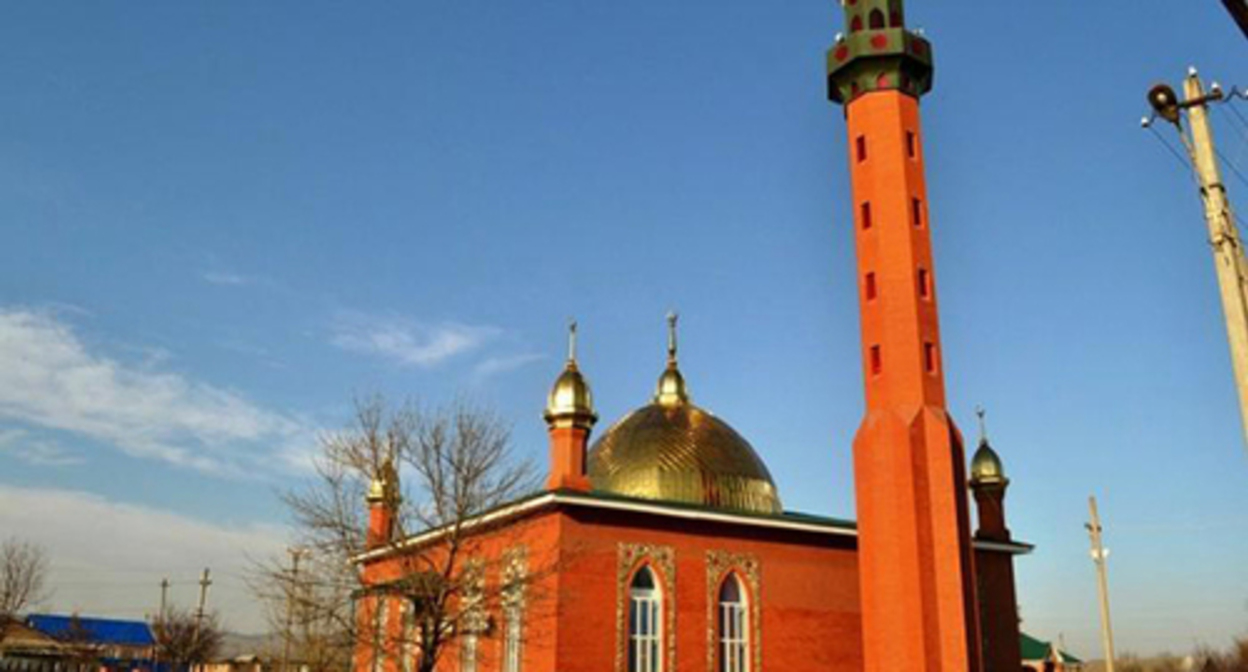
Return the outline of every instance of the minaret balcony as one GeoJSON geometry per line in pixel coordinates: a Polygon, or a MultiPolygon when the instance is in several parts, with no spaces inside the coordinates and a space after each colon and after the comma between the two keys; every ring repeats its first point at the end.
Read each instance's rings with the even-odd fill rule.
{"type": "Polygon", "coordinates": [[[923,37],[904,28],[883,29],[858,31],[842,37],[827,53],[828,97],[835,102],[845,104],[865,93],[882,90],[897,90],[917,98],[931,89],[933,77],[932,49],[929,42],[923,37]]]}

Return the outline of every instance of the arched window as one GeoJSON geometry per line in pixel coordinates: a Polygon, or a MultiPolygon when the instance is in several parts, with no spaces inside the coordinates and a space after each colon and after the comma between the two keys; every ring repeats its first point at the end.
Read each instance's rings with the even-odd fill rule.
{"type": "Polygon", "coordinates": [[[513,603],[505,607],[504,659],[504,672],[519,672],[521,667],[522,622],[521,624],[522,613],[521,606],[513,603]]]}
{"type": "Polygon", "coordinates": [[[889,10],[889,25],[894,28],[901,27],[903,23],[902,5],[900,0],[889,0],[888,4],[889,10]]]}
{"type": "Polygon", "coordinates": [[[382,672],[389,648],[386,636],[389,626],[389,613],[390,601],[380,594],[375,600],[375,608],[373,628],[373,645],[372,668],[373,672],[382,672]]]}
{"type": "Polygon", "coordinates": [[[721,586],[718,598],[719,672],[749,672],[749,624],[748,607],[743,588],[735,575],[729,575],[721,586]]]}
{"type": "Polygon", "coordinates": [[[415,660],[418,635],[416,620],[415,606],[409,601],[403,601],[402,606],[402,632],[400,646],[400,652],[403,672],[413,672],[415,660]]]}
{"type": "Polygon", "coordinates": [[[861,31],[863,27],[862,19],[861,16],[855,15],[851,21],[850,32],[852,33],[861,31]]]}
{"type": "Polygon", "coordinates": [[[630,585],[629,633],[628,642],[628,672],[662,672],[662,596],[652,571],[647,567],[642,567],[635,575],[630,585]]]}
{"type": "Polygon", "coordinates": [[[471,631],[463,635],[460,645],[460,672],[477,672],[478,652],[478,635],[471,631]]]}
{"type": "Polygon", "coordinates": [[[527,577],[527,563],[524,551],[511,551],[504,573],[505,583],[502,596],[503,608],[503,672],[520,672],[523,659],[523,641],[524,629],[523,622],[525,603],[525,581],[527,577]]]}
{"type": "Polygon", "coordinates": [[[868,21],[870,30],[876,30],[885,28],[885,18],[884,14],[880,9],[876,8],[870,12],[868,21]]]}
{"type": "Polygon", "coordinates": [[[463,631],[460,641],[460,661],[459,672],[478,672],[479,648],[479,634],[485,631],[487,623],[484,606],[484,583],[483,566],[476,560],[469,562],[465,569],[465,587],[462,599],[463,631]]]}

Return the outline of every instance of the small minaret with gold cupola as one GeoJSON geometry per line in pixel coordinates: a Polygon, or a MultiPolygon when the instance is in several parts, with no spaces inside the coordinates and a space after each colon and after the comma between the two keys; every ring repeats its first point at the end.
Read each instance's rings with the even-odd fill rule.
{"type": "Polygon", "coordinates": [[[366,548],[371,549],[387,545],[394,540],[398,515],[398,509],[401,503],[398,474],[392,459],[386,459],[371,480],[366,497],[369,518],[366,539],[366,548]]]}
{"type": "MultiPolygon", "coordinates": [[[[986,670],[1016,670],[1021,665],[1020,630],[1012,553],[978,552],[976,560],[983,656],[986,670]]],[[[989,443],[984,411],[981,407],[977,412],[981,429],[978,447],[971,461],[969,485],[976,502],[979,523],[974,538],[984,542],[1010,543],[1012,538],[1005,519],[1004,500],[1009,481],[1005,474],[1001,459],[989,443]]]]}
{"type": "Polygon", "coordinates": [[[589,491],[591,487],[586,468],[586,457],[589,438],[597,417],[593,407],[591,389],[577,365],[577,323],[573,322],[569,325],[568,344],[568,355],[564,369],[556,381],[550,393],[544,416],[547,423],[550,441],[550,462],[547,489],[589,491]]]}
{"type": "Polygon", "coordinates": [[[980,435],[978,447],[971,460],[969,485],[976,501],[978,516],[978,527],[975,534],[976,538],[996,541],[1007,542],[1011,540],[1011,535],[1005,521],[1004,500],[1009,481],[1005,475],[1001,459],[989,443],[986,426],[984,409],[980,408],[976,410],[980,425],[980,435]]]}

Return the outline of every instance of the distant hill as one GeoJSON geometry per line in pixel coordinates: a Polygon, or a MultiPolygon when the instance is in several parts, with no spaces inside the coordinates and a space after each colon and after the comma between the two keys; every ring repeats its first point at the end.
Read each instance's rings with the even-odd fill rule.
{"type": "Polygon", "coordinates": [[[276,654],[281,652],[282,639],[279,634],[245,634],[229,632],[223,634],[222,645],[219,658],[232,658],[243,655],[257,654],[263,656],[276,654]]]}

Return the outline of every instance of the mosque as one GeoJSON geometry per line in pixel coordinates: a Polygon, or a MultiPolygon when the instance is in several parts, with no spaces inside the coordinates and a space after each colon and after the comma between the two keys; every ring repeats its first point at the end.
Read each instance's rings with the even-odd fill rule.
{"type": "MultiPolygon", "coordinates": [[[[480,616],[459,624],[437,669],[461,672],[748,672],[801,670],[896,672],[1017,672],[1021,666],[1013,559],[1032,548],[1011,538],[1003,503],[1008,483],[1001,461],[982,435],[968,470],[960,434],[946,411],[918,103],[933,81],[930,44],[905,26],[902,0],[843,0],[847,29],[828,53],[828,97],[846,107],[854,204],[853,234],[857,249],[866,415],[853,444],[858,521],[787,511],[761,453],[723,419],[695,404],[679,367],[675,316],[670,317],[667,356],[652,398],[590,440],[598,419],[587,378],[576,359],[574,327],[568,358],[546,402],[550,463],[545,490],[469,520],[482,585],[499,587],[497,600],[464,594],[480,616]],[[973,533],[969,523],[972,496],[979,521],[973,533]]],[[[361,599],[361,616],[375,636],[360,638],[354,669],[360,672],[410,671],[413,653],[404,647],[379,646],[377,633],[400,633],[413,625],[384,587],[402,579],[415,556],[437,550],[445,535],[437,529],[402,539],[392,538],[396,487],[392,471],[370,490],[369,550],[358,559],[368,590],[361,599]]]]}

